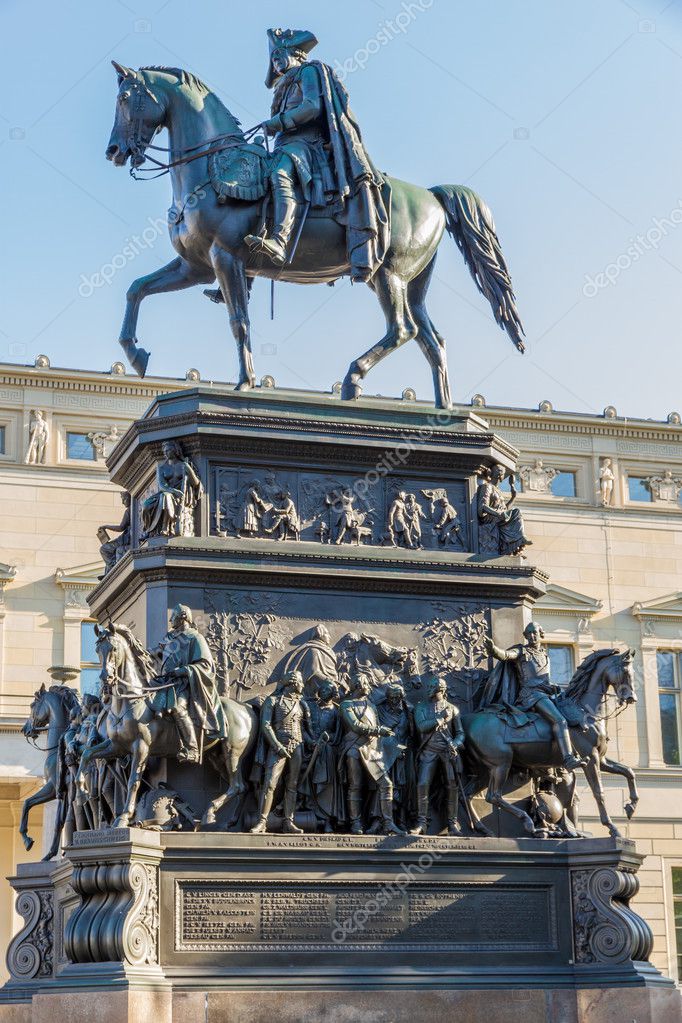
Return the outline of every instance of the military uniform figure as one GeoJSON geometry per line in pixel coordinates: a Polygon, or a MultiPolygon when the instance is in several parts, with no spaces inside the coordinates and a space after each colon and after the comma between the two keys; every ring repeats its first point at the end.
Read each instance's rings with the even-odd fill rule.
{"type": "Polygon", "coordinates": [[[523,711],[533,710],[549,723],[563,759],[564,769],[571,771],[581,766],[582,761],[573,754],[567,721],[556,704],[554,697],[558,690],[550,681],[550,663],[546,648],[541,644],[545,634],[538,625],[531,621],[524,630],[525,643],[503,650],[488,639],[488,647],[492,656],[513,669],[511,677],[497,670],[491,673],[480,707],[488,706],[498,702],[523,711]]]}
{"type": "Polygon", "coordinates": [[[306,709],[301,699],[304,687],[302,674],[295,670],[287,673],[276,691],[266,698],[261,711],[260,729],[262,745],[260,754],[263,758],[264,772],[259,801],[259,819],[250,832],[257,834],[266,832],[268,816],[271,811],[278,782],[284,773],[285,779],[283,833],[302,833],[294,822],[298,784],[303,759],[304,741],[308,736],[306,725],[306,709]]]}
{"type": "Polygon", "coordinates": [[[458,708],[448,700],[446,684],[443,679],[436,678],[429,683],[427,699],[421,701],[415,706],[414,715],[415,727],[422,740],[417,753],[417,787],[418,817],[416,826],[411,830],[412,834],[424,834],[427,829],[430,790],[438,764],[442,765],[447,791],[447,825],[450,836],[462,833],[458,820],[459,794],[457,773],[461,770],[459,749],[464,745],[464,733],[458,708]]]}
{"type": "Polygon", "coordinates": [[[323,208],[331,201],[339,199],[345,204],[348,216],[347,247],[352,279],[367,282],[382,262],[388,242],[389,230],[388,214],[382,191],[384,180],[365,151],[359,127],[349,106],[345,89],[330,67],[318,61],[307,62],[308,53],[318,44],[314,34],[305,30],[270,29],[268,33],[270,52],[266,86],[273,89],[271,117],[262,125],[267,134],[274,136],[273,158],[269,175],[274,207],[274,227],[269,237],[247,234],[245,241],[249,248],[266,256],[276,265],[284,265],[288,256],[288,247],[294,230],[297,208],[296,185],[307,205],[323,208]]]}
{"type": "Polygon", "coordinates": [[[346,731],[340,746],[340,758],[346,769],[348,780],[348,807],[352,834],[362,834],[362,796],[363,782],[367,776],[373,780],[379,792],[382,831],[387,834],[404,834],[393,821],[393,784],[390,778],[390,770],[401,751],[396,744],[390,727],[380,725],[377,708],[370,698],[371,685],[368,676],[360,674],[356,679],[350,696],[342,701],[340,708],[342,721],[346,731]],[[393,739],[392,743],[382,743],[382,738],[393,739]]]}
{"type": "Polygon", "coordinates": [[[300,790],[327,833],[331,833],[337,823],[345,819],[345,800],[338,769],[337,748],[342,735],[341,719],[336,701],[338,694],[337,686],[333,682],[326,680],[320,683],[314,696],[305,701],[308,712],[308,730],[313,744],[300,790]]]}

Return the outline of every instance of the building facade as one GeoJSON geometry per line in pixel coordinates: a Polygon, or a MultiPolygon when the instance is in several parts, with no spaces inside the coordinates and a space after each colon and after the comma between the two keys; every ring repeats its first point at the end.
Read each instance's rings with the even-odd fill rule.
{"type": "MultiPolygon", "coordinates": [[[[623,419],[609,406],[601,417],[554,411],[547,401],[535,411],[490,407],[477,395],[474,410],[519,451],[520,503],[532,542],[528,558],[550,575],[548,593],[538,604],[536,618],[545,630],[555,681],[566,682],[585,655],[602,646],[630,647],[636,651],[637,706],[609,722],[611,756],[637,770],[641,798],[633,821],[625,819],[626,790],[620,778],[604,778],[608,810],[621,829],[648,856],[640,876],[639,910],[655,931],[654,965],[682,981],[682,928],[677,935],[674,922],[682,916],[682,502],[682,424],[676,412],[663,422],[623,419]]],[[[50,681],[47,668],[80,668],[80,689],[92,690],[98,672],[87,596],[102,573],[97,527],[120,523],[123,509],[117,488],[108,482],[105,458],[132,420],[142,415],[156,394],[194,385],[200,376],[192,369],[183,380],[129,377],[120,362],[104,373],[56,369],[41,355],[32,367],[0,364],[0,869],[6,877],[26,855],[17,833],[23,799],[41,788],[43,753],[27,744],[20,731],[36,689],[50,681]]],[[[34,808],[29,829],[38,842],[49,843],[53,807],[34,808]]],[[[0,889],[0,945],[17,925],[6,883],[0,889]]],[[[590,792],[581,791],[581,819],[586,830],[601,833],[590,792]]]]}

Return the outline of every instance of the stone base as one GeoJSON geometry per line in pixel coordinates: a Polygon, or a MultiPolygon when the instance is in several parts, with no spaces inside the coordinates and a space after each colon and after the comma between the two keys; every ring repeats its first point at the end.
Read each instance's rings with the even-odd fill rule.
{"type": "Polygon", "coordinates": [[[127,990],[96,997],[90,992],[62,992],[36,996],[32,1004],[0,1005],[0,1023],[152,1023],[274,1023],[383,1023],[424,1023],[452,1019],[460,1023],[633,1023],[682,1023],[682,996],[673,986],[667,988],[552,990],[505,989],[501,990],[305,991],[212,991],[174,992],[127,990]]]}

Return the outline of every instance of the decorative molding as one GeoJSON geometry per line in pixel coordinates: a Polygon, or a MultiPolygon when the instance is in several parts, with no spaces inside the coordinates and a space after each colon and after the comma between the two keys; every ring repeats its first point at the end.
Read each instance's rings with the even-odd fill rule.
{"type": "Polygon", "coordinates": [[[606,867],[593,870],[572,870],[571,875],[575,960],[577,965],[610,964],[648,960],[653,946],[653,936],[648,924],[628,905],[639,889],[639,880],[633,872],[606,867]]]}
{"type": "Polygon", "coordinates": [[[646,621],[677,621],[682,618],[682,590],[668,595],[646,601],[637,602],[632,605],[631,612],[634,617],[639,619],[643,626],[645,635],[652,635],[651,631],[647,631],[646,621]]]}
{"type": "Polygon", "coordinates": [[[45,889],[19,891],[16,901],[16,910],[24,919],[24,925],[11,941],[7,953],[7,967],[12,980],[16,982],[23,982],[40,978],[51,977],[53,972],[53,943],[54,939],[53,916],[53,892],[45,889]]]}
{"type": "Polygon", "coordinates": [[[0,562],[0,611],[4,606],[4,588],[15,579],[17,572],[17,568],[14,566],[0,562]]]}
{"type": "MultiPolygon", "coordinates": [[[[540,612],[573,616],[580,620],[587,619],[588,623],[603,607],[602,601],[572,590],[555,583],[549,583],[546,593],[537,601],[536,609],[540,612]]],[[[586,631],[583,627],[582,631],[586,631]]]]}
{"type": "Polygon", "coordinates": [[[87,599],[88,594],[92,592],[98,584],[104,569],[103,563],[99,561],[68,569],[57,569],[54,576],[56,584],[63,589],[65,611],[83,611],[83,617],[90,614],[87,599]]]}

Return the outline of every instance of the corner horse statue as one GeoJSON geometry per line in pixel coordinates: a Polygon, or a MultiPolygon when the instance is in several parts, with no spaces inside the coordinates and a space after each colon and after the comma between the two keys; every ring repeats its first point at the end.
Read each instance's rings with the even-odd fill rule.
{"type": "Polygon", "coordinates": [[[140,303],[148,296],[217,282],[220,290],[206,294],[226,305],[239,356],[238,391],[255,387],[248,308],[251,283],[256,276],[300,284],[332,283],[346,275],[374,290],[386,319],[386,334],[350,365],[341,389],[344,400],[359,397],[363,378],[381,359],[410,340],[416,340],[432,369],[436,406],[449,409],[451,401],[444,340],[431,322],[425,303],[439,245],[445,230],[454,238],[480,292],[489,300],[496,321],[523,352],[523,330],[491,213],[484,201],[467,187],[447,184],[426,189],[377,172],[367,153],[344,87],[329,66],[306,58],[318,41],[309,31],[270,30],[271,53],[267,84],[274,87],[272,117],[246,133],[216,95],[194,75],[173,67],[144,67],[136,71],[114,62],[119,82],[115,120],[106,155],[118,167],[129,162],[133,177],[147,170],[170,174],[173,194],[168,231],[178,256],[159,270],[134,281],[129,289],[120,341],[133,368],[144,377],[150,353],[138,346],[136,334],[140,303]],[[167,163],[146,155],[157,132],[166,127],[170,136],[167,163]],[[275,139],[272,153],[248,140],[260,128],[275,139]]]}
{"type": "MultiPolygon", "coordinates": [[[[131,755],[130,775],[123,809],[114,823],[113,827],[126,827],[134,816],[139,788],[150,756],[177,757],[184,747],[184,741],[169,714],[158,715],[154,694],[158,695],[159,686],[154,687],[155,672],[152,658],[126,626],[114,623],[106,627],[96,627],[97,638],[96,647],[101,663],[102,697],[107,703],[107,713],[103,728],[107,736],[105,740],[86,749],[81,758],[78,782],[82,787],[89,763],[97,759],[110,760],[131,755]]],[[[254,744],[257,731],[257,718],[251,707],[223,696],[219,701],[227,733],[215,742],[211,750],[216,766],[227,781],[227,789],[212,801],[202,819],[201,825],[213,825],[218,810],[231,798],[241,796],[246,788],[242,773],[242,762],[254,744]]]]}
{"type": "MultiPolygon", "coordinates": [[[[601,771],[622,776],[627,780],[630,800],[625,809],[628,818],[632,818],[638,799],[634,772],[630,768],[607,757],[608,738],[605,725],[607,718],[601,707],[609,690],[614,690],[619,710],[636,702],[632,672],[633,651],[620,652],[614,648],[594,651],[580,665],[568,686],[556,700],[558,710],[567,721],[571,744],[582,761],[582,769],[598,807],[601,822],[614,838],[621,835],[607,813],[601,781],[601,771]]],[[[565,752],[554,736],[553,722],[532,712],[522,715],[528,720],[522,725],[515,724],[515,707],[502,702],[463,716],[467,753],[490,774],[486,801],[518,817],[528,834],[536,833],[535,824],[526,812],[503,797],[504,786],[512,768],[529,770],[540,774],[564,766],[565,752]]]]}

